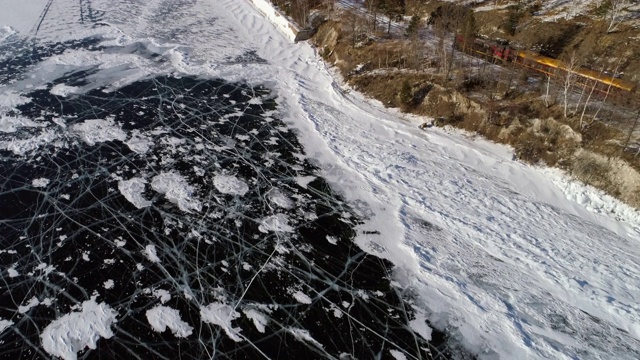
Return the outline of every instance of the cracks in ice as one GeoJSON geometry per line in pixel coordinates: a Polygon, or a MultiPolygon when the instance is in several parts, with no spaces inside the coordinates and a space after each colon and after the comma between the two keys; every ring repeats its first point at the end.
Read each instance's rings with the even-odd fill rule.
{"type": "Polygon", "coordinates": [[[31,101],[17,106],[16,114],[45,126],[36,128],[14,122],[15,131],[0,133],[0,144],[23,142],[19,152],[8,146],[1,150],[0,228],[4,250],[0,254],[1,280],[6,290],[0,297],[0,358],[12,358],[26,351],[41,359],[53,355],[65,358],[127,358],[130,354],[144,358],[263,357],[370,358],[403,354],[408,358],[437,358],[446,342],[430,344],[407,325],[415,314],[389,282],[389,264],[358,249],[351,241],[358,218],[316,173],[293,132],[277,118],[275,101],[267,88],[195,78],[158,77],[129,85],[109,94],[96,89],[82,95],[39,88],[26,94],[31,101]],[[63,345],[54,334],[73,323],[83,323],[92,330],[76,334],[63,345]]]}

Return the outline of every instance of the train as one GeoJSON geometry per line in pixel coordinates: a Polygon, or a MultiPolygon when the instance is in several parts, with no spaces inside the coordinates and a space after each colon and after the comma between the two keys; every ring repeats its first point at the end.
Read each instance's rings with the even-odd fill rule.
{"type": "Polygon", "coordinates": [[[621,79],[604,71],[600,72],[582,67],[570,69],[563,61],[541,55],[531,51],[514,49],[504,42],[490,40],[477,37],[467,37],[457,34],[455,38],[454,47],[463,52],[497,62],[512,63],[553,78],[565,79],[569,72],[575,74],[575,84],[589,90],[593,90],[600,94],[615,97],[626,97],[631,94],[637,95],[638,88],[635,83],[621,79]]]}

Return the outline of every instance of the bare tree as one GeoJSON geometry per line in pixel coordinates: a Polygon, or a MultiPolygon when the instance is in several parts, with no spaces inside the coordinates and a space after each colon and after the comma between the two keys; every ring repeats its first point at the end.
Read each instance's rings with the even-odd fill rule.
{"type": "Polygon", "coordinates": [[[575,84],[578,75],[577,75],[576,71],[579,67],[579,59],[577,55],[574,50],[569,56],[563,63],[565,72],[563,79],[562,88],[564,103],[564,118],[568,117],[568,107],[570,95],[575,84]]]}
{"type": "Polygon", "coordinates": [[[369,14],[372,15],[372,20],[371,27],[373,32],[375,33],[377,29],[378,13],[380,6],[380,0],[365,0],[365,5],[367,9],[369,14]]]}
{"type": "MultiPolygon", "coordinates": [[[[613,83],[614,82],[610,81],[605,94],[604,98],[600,104],[599,108],[597,110],[593,116],[593,120],[592,121],[596,120],[599,113],[607,99],[610,93],[613,83]]],[[[622,63],[623,59],[619,59],[619,60],[612,74],[611,80],[615,79],[619,74],[619,70],[622,63]]]]}
{"type": "Polygon", "coordinates": [[[639,120],[640,120],[640,110],[638,111],[633,124],[629,131],[629,132],[624,144],[623,145],[622,152],[624,152],[628,146],[630,142],[639,120]]]}
{"type": "Polygon", "coordinates": [[[609,0],[609,6],[608,10],[606,14],[606,18],[608,19],[609,24],[607,29],[607,33],[609,33],[617,30],[617,26],[618,26],[621,20],[621,16],[622,10],[629,6],[630,4],[629,0],[609,0]]]}
{"type": "Polygon", "coordinates": [[[580,118],[579,126],[581,130],[583,126],[583,120],[587,109],[591,98],[598,83],[597,81],[593,81],[591,89],[587,98],[583,106],[583,109],[580,118]]]}
{"type": "Polygon", "coordinates": [[[550,105],[550,100],[549,102],[550,97],[549,93],[550,87],[551,76],[550,74],[546,74],[546,93],[544,97],[544,102],[546,107],[548,108],[550,105]]]}

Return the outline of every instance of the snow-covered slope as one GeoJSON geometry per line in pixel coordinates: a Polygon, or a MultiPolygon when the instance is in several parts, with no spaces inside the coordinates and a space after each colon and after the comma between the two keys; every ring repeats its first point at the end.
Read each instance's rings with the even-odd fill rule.
{"type": "MultiPolygon", "coordinates": [[[[124,47],[143,44],[163,54],[168,61],[161,68],[130,55],[68,50],[43,62],[38,78],[30,79],[30,86],[39,87],[55,69],[59,74],[68,66],[97,65],[99,74],[115,76],[109,69],[128,69],[120,78],[107,78],[115,87],[155,73],[174,72],[264,84],[278,92],[281,115],[296,129],[308,155],[320,164],[322,173],[367,221],[360,228],[356,241],[364,250],[390,260],[398,266],[395,275],[398,287],[410,288],[417,294],[415,306],[437,325],[448,330],[483,359],[584,358],[634,359],[640,356],[640,216],[635,211],[616,204],[617,213],[595,213],[588,205],[606,202],[600,193],[574,185],[557,187],[568,182],[559,174],[513,161],[511,150],[452,130],[417,128],[423,120],[406,117],[345,89],[308,43],[293,44],[247,0],[201,0],[187,10],[177,3],[157,1],[137,2],[130,6],[114,7],[110,1],[93,1],[94,8],[104,12],[105,28],[77,23],[69,10],[76,2],[55,1],[38,30],[38,38],[65,39],[97,32],[111,34],[114,43],[124,47]],[[158,7],[172,5],[164,23],[149,21],[148,14],[158,7]],[[267,62],[234,62],[228,60],[251,50],[267,62]],[[216,28],[211,28],[209,18],[215,18],[216,28]],[[579,203],[574,200],[576,191],[581,194],[579,203]]],[[[42,7],[23,20],[0,13],[0,26],[8,26],[27,36],[36,23],[42,7]]]]}

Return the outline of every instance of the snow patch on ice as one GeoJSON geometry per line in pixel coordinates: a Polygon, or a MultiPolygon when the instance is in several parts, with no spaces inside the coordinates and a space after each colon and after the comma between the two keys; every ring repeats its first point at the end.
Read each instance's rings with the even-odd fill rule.
{"type": "Polygon", "coordinates": [[[246,194],[249,189],[246,183],[242,180],[234,176],[228,175],[216,175],[214,178],[214,185],[218,191],[224,194],[237,195],[242,196],[246,194]]]}
{"type": "Polygon", "coordinates": [[[319,348],[323,348],[323,345],[316,340],[310,335],[309,331],[305,329],[295,328],[288,328],[287,331],[293,335],[295,339],[299,341],[308,343],[313,345],[319,348]]]}
{"type": "Polygon", "coordinates": [[[280,190],[278,189],[274,189],[270,191],[269,190],[268,199],[275,205],[285,209],[290,209],[294,206],[294,202],[285,194],[280,190]]]}
{"type": "Polygon", "coordinates": [[[114,286],[114,282],[111,278],[103,283],[104,288],[107,289],[112,289],[114,286]]]}
{"type": "Polygon", "coordinates": [[[288,217],[284,214],[276,214],[265,218],[261,220],[258,228],[260,232],[267,233],[271,231],[276,232],[293,232],[294,228],[289,225],[289,221],[288,217]]]}
{"type": "Polygon", "coordinates": [[[165,173],[161,173],[153,178],[151,184],[152,188],[159,193],[164,194],[167,199],[178,206],[182,211],[188,212],[192,210],[199,211],[201,210],[201,202],[191,197],[195,189],[180,175],[174,172],[167,172],[165,173]]]}
{"type": "Polygon", "coordinates": [[[4,41],[6,39],[10,36],[17,33],[16,32],[16,31],[9,26],[0,26],[0,42],[4,41]]]}
{"type": "Polygon", "coordinates": [[[66,97],[71,94],[75,94],[79,92],[80,88],[66,85],[64,84],[58,84],[54,86],[53,86],[50,92],[53,95],[64,97],[66,97]]]}
{"type": "Polygon", "coordinates": [[[268,318],[262,313],[254,309],[244,309],[242,310],[246,317],[252,320],[256,328],[260,333],[264,333],[265,331],[265,327],[268,323],[268,318]]]}
{"type": "Polygon", "coordinates": [[[153,145],[153,141],[148,137],[144,135],[140,134],[139,130],[134,130],[130,139],[124,143],[131,149],[131,150],[139,154],[143,154],[147,152],[153,145]]]}
{"type": "Polygon", "coordinates": [[[0,95],[0,110],[4,109],[9,110],[14,108],[17,106],[29,103],[31,99],[23,96],[13,91],[6,91],[0,95]]]}
{"type": "Polygon", "coordinates": [[[300,303],[305,304],[310,304],[312,303],[312,299],[307,295],[301,292],[301,291],[297,291],[292,294],[295,299],[300,303]]]}
{"type": "Polygon", "coordinates": [[[18,270],[17,272],[15,268],[16,265],[13,265],[13,266],[7,269],[8,274],[10,278],[13,278],[19,276],[18,270]]]}
{"type": "Polygon", "coordinates": [[[157,251],[155,245],[151,244],[150,244],[145,247],[145,248],[144,252],[149,261],[153,262],[154,263],[158,263],[161,261],[157,254],[157,251]]]}
{"type": "Polygon", "coordinates": [[[50,182],[50,180],[46,178],[39,178],[32,180],[32,186],[38,188],[46,187],[50,182]]]}
{"type": "Polygon", "coordinates": [[[153,291],[153,295],[160,300],[161,303],[164,304],[170,300],[171,298],[169,291],[162,289],[157,289],[153,291]]]}
{"type": "Polygon", "coordinates": [[[0,149],[4,149],[12,152],[16,155],[24,155],[44,145],[54,142],[59,136],[53,131],[49,129],[45,129],[38,135],[28,139],[14,139],[7,141],[0,141],[0,149]]]}
{"type": "Polygon", "coordinates": [[[0,132],[8,133],[12,133],[23,127],[45,127],[46,125],[38,123],[26,118],[22,117],[7,116],[0,114],[0,132]]]}
{"type": "Polygon", "coordinates": [[[243,340],[238,333],[242,330],[239,328],[234,328],[230,323],[241,315],[232,308],[232,307],[226,304],[214,302],[205,307],[201,306],[200,309],[200,313],[202,321],[219,326],[223,329],[229,338],[236,342],[239,342],[243,340]]]}
{"type": "Polygon", "coordinates": [[[409,322],[410,327],[418,334],[428,341],[432,341],[432,328],[427,325],[427,318],[423,311],[419,309],[414,309],[416,314],[414,319],[409,322]]]}
{"type": "Polygon", "coordinates": [[[150,201],[145,199],[142,195],[145,189],[146,180],[142,178],[132,178],[128,180],[122,180],[118,182],[118,188],[121,194],[131,203],[139,209],[150,206],[153,203],[150,201]]]}
{"type": "Polygon", "coordinates": [[[87,347],[91,349],[96,349],[96,344],[99,338],[109,339],[114,335],[110,327],[116,320],[117,313],[104,303],[96,303],[94,299],[82,302],[82,310],[79,312],[73,312],[65,315],[46,326],[41,335],[42,344],[44,349],[48,354],[60,357],[65,360],[77,360],[77,353],[87,347]]]}
{"type": "Polygon", "coordinates": [[[154,331],[161,333],[166,331],[167,326],[176,337],[184,338],[190,336],[192,333],[193,327],[181,319],[180,312],[176,309],[159,305],[147,311],[146,316],[149,323],[152,327],[154,331]]]}
{"type": "Polygon", "coordinates": [[[390,352],[390,353],[395,360],[407,360],[407,357],[401,352],[397,350],[393,349],[392,349],[388,351],[390,352]]]}
{"type": "Polygon", "coordinates": [[[40,304],[40,302],[35,296],[31,298],[26,305],[19,306],[18,308],[18,312],[22,314],[26,313],[27,312],[32,308],[40,304]]]}
{"type": "Polygon", "coordinates": [[[13,321],[3,319],[0,319],[0,334],[6,329],[15,323],[11,322],[13,321]]]}
{"type": "Polygon", "coordinates": [[[297,176],[299,177],[295,177],[295,180],[298,185],[305,189],[307,189],[308,184],[315,180],[317,178],[314,176],[297,176]]]}
{"type": "Polygon", "coordinates": [[[113,119],[91,119],[72,126],[72,131],[78,135],[86,144],[92,146],[98,143],[116,140],[124,141],[128,135],[116,124],[113,119]]]}

